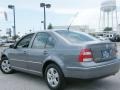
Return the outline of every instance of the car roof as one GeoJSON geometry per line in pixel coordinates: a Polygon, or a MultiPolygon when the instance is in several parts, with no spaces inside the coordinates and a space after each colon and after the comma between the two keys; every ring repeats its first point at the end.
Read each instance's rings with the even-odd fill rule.
{"type": "Polygon", "coordinates": [[[49,29],[45,30],[37,31],[39,32],[50,32],[61,31],[68,31],[64,29],[53,29],[47,30],[49,29]]]}
{"type": "MultiPolygon", "coordinates": [[[[45,30],[42,30],[35,32],[24,35],[23,37],[31,34],[36,34],[42,32],[46,32],[51,33],[49,32],[53,33],[59,31],[69,31],[66,29],[53,29],[47,30],[49,29],[45,30]]],[[[72,30],[68,30],[72,32],[77,32],[82,34],[86,34],[87,33],[76,30],[74,30],[70,29],[72,30]]]]}
{"type": "MultiPolygon", "coordinates": [[[[69,31],[66,29],[53,29],[47,30],[49,29],[45,30],[42,30],[37,32],[37,33],[42,32],[50,32],[63,31],[69,31]]],[[[74,32],[85,33],[77,30],[74,30],[70,29],[72,30],[68,30],[74,32]]]]}

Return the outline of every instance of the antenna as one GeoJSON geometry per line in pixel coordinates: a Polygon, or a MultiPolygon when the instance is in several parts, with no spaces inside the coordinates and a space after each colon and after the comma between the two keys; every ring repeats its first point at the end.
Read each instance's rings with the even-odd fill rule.
{"type": "Polygon", "coordinates": [[[69,31],[70,28],[76,17],[78,16],[79,12],[76,12],[75,15],[74,15],[72,20],[70,24],[67,29],[69,31]]]}

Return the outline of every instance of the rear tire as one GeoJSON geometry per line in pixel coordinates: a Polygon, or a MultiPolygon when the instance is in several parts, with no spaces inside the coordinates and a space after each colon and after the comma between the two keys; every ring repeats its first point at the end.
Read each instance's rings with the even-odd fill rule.
{"type": "Polygon", "coordinates": [[[9,61],[9,60],[5,57],[1,59],[3,60],[0,61],[0,67],[1,71],[5,74],[9,74],[13,73],[14,70],[12,69],[9,61]]]}
{"type": "Polygon", "coordinates": [[[65,79],[63,74],[61,70],[58,66],[54,64],[51,64],[47,66],[45,72],[44,76],[45,74],[45,80],[48,86],[51,90],[64,90],[65,83],[65,79]]]}

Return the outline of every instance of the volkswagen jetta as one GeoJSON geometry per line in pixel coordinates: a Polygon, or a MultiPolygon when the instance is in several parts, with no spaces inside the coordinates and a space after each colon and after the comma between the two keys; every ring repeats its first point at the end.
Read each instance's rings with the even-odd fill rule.
{"type": "Polygon", "coordinates": [[[116,44],[111,42],[104,42],[97,39],[89,35],[82,32],[72,31],[62,30],[46,31],[41,31],[36,33],[32,33],[25,36],[16,43],[16,44],[12,45],[7,49],[5,49],[2,53],[1,62],[0,67],[1,65],[1,71],[6,74],[11,74],[14,70],[21,71],[37,75],[43,76],[48,85],[51,90],[63,90],[63,88],[65,84],[65,78],[74,78],[87,79],[98,78],[112,75],[116,74],[119,70],[120,64],[120,59],[118,59],[116,54],[117,52],[116,44]]]}

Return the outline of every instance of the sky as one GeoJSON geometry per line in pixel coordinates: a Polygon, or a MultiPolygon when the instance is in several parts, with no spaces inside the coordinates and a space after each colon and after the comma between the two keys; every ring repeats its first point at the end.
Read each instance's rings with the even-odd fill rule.
{"type": "MultiPolygon", "coordinates": [[[[0,30],[2,30],[0,33],[2,35],[6,33],[6,29],[8,28],[12,28],[13,24],[13,14],[12,10],[7,8],[9,4],[15,5],[16,15],[16,28],[17,34],[19,31],[21,35],[22,35],[29,32],[29,31],[31,28],[33,32],[41,30],[43,30],[43,23],[40,22],[43,21],[43,8],[40,8],[40,3],[44,2],[52,5],[51,8],[47,9],[46,8],[47,20],[47,25],[50,23],[52,23],[53,26],[65,26],[70,24],[72,20],[76,13],[78,13],[78,14],[74,20],[75,21],[71,24],[74,25],[89,25],[90,29],[91,28],[97,29],[99,24],[100,8],[101,3],[106,0],[0,0],[0,26],[0,30]],[[9,21],[5,21],[4,15],[1,12],[3,12],[5,11],[7,12],[8,20],[9,21]]],[[[119,9],[120,1],[120,0],[117,0],[118,9],[119,9]]],[[[118,10],[118,17],[120,14],[120,10],[118,10]]]]}

